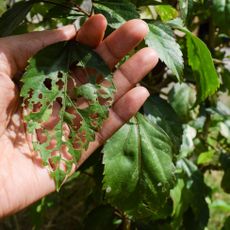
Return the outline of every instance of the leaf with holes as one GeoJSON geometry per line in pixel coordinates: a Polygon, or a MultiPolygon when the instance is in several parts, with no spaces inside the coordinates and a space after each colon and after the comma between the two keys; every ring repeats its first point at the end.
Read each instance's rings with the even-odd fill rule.
{"type": "Polygon", "coordinates": [[[24,99],[25,119],[28,131],[39,138],[34,144],[35,150],[41,155],[44,165],[47,166],[56,182],[57,189],[59,189],[63,182],[68,176],[73,166],[78,160],[83,150],[87,149],[89,142],[94,140],[95,133],[101,127],[102,123],[108,116],[108,109],[111,105],[113,101],[113,96],[115,89],[112,80],[111,72],[101,58],[94,52],[87,47],[72,41],[70,42],[63,42],[52,45],[39,52],[36,56],[31,59],[22,80],[23,84],[21,91],[21,95],[24,99]],[[77,84],[76,73],[83,78],[85,83],[77,84]]]}

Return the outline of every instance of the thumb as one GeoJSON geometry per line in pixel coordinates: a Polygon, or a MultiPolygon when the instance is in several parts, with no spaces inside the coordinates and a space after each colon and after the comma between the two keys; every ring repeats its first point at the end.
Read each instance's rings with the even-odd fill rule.
{"type": "Polygon", "coordinates": [[[5,60],[4,64],[6,65],[4,69],[6,75],[13,77],[18,71],[22,71],[25,67],[29,58],[35,54],[40,50],[47,46],[57,42],[70,40],[76,36],[76,30],[73,25],[69,25],[58,29],[27,33],[27,34],[11,36],[0,39],[1,48],[1,52],[5,54],[5,60]]]}
{"type": "MultiPolygon", "coordinates": [[[[0,43],[1,45],[0,52],[5,54],[6,60],[4,64],[7,64],[7,69],[5,66],[5,74],[12,77],[19,71],[23,71],[27,63],[28,59],[38,52],[40,50],[52,44],[63,41],[67,41],[75,38],[79,41],[83,43],[92,47],[96,46],[100,43],[103,38],[106,27],[106,20],[102,15],[98,14],[90,17],[84,24],[78,32],[74,25],[69,25],[56,29],[30,33],[2,38],[0,38],[0,43]]],[[[1,62],[0,65],[1,68],[1,62]]]]}
{"type": "Polygon", "coordinates": [[[11,78],[19,71],[22,71],[25,67],[27,63],[28,59],[41,49],[51,44],[61,41],[72,39],[76,35],[76,31],[73,25],[69,25],[59,29],[39,32],[28,33],[28,34],[12,36],[0,39],[0,57],[1,55],[0,64],[0,138],[7,127],[13,113],[16,110],[18,102],[18,92],[17,88],[11,78]]]}
{"type": "Polygon", "coordinates": [[[64,27],[53,30],[47,30],[39,32],[34,32],[21,35],[11,36],[3,38],[0,38],[0,107],[0,136],[4,131],[10,119],[11,115],[15,110],[17,106],[18,98],[17,88],[11,79],[14,75],[20,71],[24,70],[27,64],[28,59],[35,54],[40,50],[49,45],[62,41],[66,41],[75,38],[80,42],[92,47],[95,47],[102,41],[106,27],[106,19],[101,15],[94,15],[89,18],[84,24],[78,32],[73,25],[64,26],[64,27]]]}

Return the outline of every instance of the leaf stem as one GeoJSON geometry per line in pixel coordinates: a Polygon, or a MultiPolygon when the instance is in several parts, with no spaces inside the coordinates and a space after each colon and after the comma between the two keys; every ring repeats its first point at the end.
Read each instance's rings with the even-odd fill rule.
{"type": "Polygon", "coordinates": [[[49,0],[43,0],[39,2],[41,2],[51,4],[62,7],[66,9],[78,11],[79,10],[74,9],[73,7],[61,4],[62,3],[53,2],[49,0]]]}
{"type": "Polygon", "coordinates": [[[91,17],[92,13],[92,12],[89,13],[87,12],[78,5],[76,5],[72,8],[75,9],[80,12],[81,12],[87,16],[87,17],[91,17]]]}
{"type": "Polygon", "coordinates": [[[74,4],[73,4],[72,8],[71,6],[64,5],[60,3],[55,2],[48,0],[43,0],[40,2],[51,4],[62,7],[66,9],[72,10],[83,13],[84,14],[88,17],[89,17],[92,15],[92,11],[90,14],[83,9],[78,5],[74,4]]]}

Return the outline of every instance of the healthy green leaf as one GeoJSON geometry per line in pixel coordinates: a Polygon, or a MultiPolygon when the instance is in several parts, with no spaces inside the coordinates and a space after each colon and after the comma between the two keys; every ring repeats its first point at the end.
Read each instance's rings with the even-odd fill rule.
{"type": "Polygon", "coordinates": [[[174,19],[178,16],[178,13],[176,9],[169,5],[158,5],[154,7],[156,8],[155,9],[157,13],[160,17],[163,22],[167,22],[168,21],[174,19]]]}
{"type": "Polygon", "coordinates": [[[196,101],[196,93],[195,88],[187,84],[183,83],[182,84],[176,83],[173,88],[170,90],[168,98],[171,105],[176,112],[177,114],[183,122],[186,122],[196,117],[197,111],[193,109],[192,109],[196,101]],[[182,99],[183,97],[183,101],[182,99]]]}
{"type": "Polygon", "coordinates": [[[178,116],[174,110],[169,103],[165,100],[159,97],[155,96],[150,96],[144,105],[144,113],[147,117],[150,122],[152,122],[162,128],[167,134],[170,138],[173,144],[173,148],[175,153],[180,151],[179,150],[181,145],[182,139],[183,130],[182,128],[182,124],[178,116]]]}
{"type": "Polygon", "coordinates": [[[168,136],[161,128],[154,124],[149,123],[143,115],[138,114],[135,118],[131,119],[129,123],[125,124],[105,145],[103,151],[104,154],[103,161],[105,167],[104,172],[103,186],[106,192],[106,197],[110,203],[119,208],[124,210],[127,214],[135,218],[140,219],[148,217],[151,218],[157,217],[157,212],[163,208],[166,203],[169,196],[169,191],[175,183],[174,170],[174,166],[172,160],[173,155],[172,144],[168,136]]]}
{"type": "Polygon", "coordinates": [[[178,80],[182,80],[183,70],[184,67],[183,64],[182,52],[181,52],[179,44],[175,40],[173,32],[170,27],[166,25],[159,22],[154,22],[156,23],[149,23],[149,32],[145,39],[146,43],[149,47],[151,47],[156,50],[160,58],[176,76],[178,80]]]}
{"type": "Polygon", "coordinates": [[[136,9],[135,5],[134,5],[128,1],[124,0],[120,1],[111,0],[107,1],[102,0],[104,1],[97,1],[94,3],[93,4],[95,13],[99,13],[103,14],[106,18],[108,22],[108,25],[115,29],[119,27],[123,24],[128,20],[136,18],[139,18],[139,15],[136,9]]]}
{"type": "Polygon", "coordinates": [[[218,200],[220,199],[216,200],[211,204],[211,208],[217,210],[219,212],[225,213],[229,213],[230,211],[230,204],[224,201],[225,200],[218,200]]]}
{"type": "Polygon", "coordinates": [[[2,13],[4,13],[6,9],[6,2],[4,0],[0,0],[0,15],[1,17],[2,13]]]}
{"type": "Polygon", "coordinates": [[[174,202],[173,221],[172,225],[174,229],[193,229],[202,230],[207,224],[209,217],[209,212],[208,205],[205,199],[208,193],[208,188],[204,182],[203,176],[194,164],[190,161],[186,159],[183,159],[177,162],[178,176],[178,182],[176,186],[171,191],[171,196],[174,202]],[[188,214],[188,218],[184,217],[188,214]]]}
{"type": "Polygon", "coordinates": [[[215,151],[213,150],[209,150],[211,151],[207,151],[200,154],[197,160],[197,164],[201,164],[206,165],[211,164],[215,155],[215,151]]]}
{"type": "Polygon", "coordinates": [[[191,33],[188,29],[183,26],[183,22],[179,19],[176,19],[169,22],[168,24],[172,27],[180,30],[186,34],[187,44],[187,48],[188,62],[191,67],[196,80],[197,90],[198,91],[197,98],[197,103],[204,101],[207,97],[215,93],[218,88],[220,84],[219,78],[213,62],[211,53],[205,43],[200,39],[191,33]]]}
{"type": "Polygon", "coordinates": [[[212,15],[214,23],[222,29],[228,31],[229,33],[230,15],[230,0],[213,0],[212,3],[212,15]]]}
{"type": "Polygon", "coordinates": [[[187,39],[188,59],[189,64],[191,67],[194,73],[194,75],[196,79],[198,91],[197,100],[198,103],[205,100],[207,97],[215,93],[220,84],[218,76],[215,67],[213,63],[211,54],[204,42],[202,41],[191,33],[187,33],[186,35],[187,39]]]}
{"type": "Polygon", "coordinates": [[[192,0],[179,0],[179,4],[181,16],[184,22],[187,22],[190,17],[191,16],[194,3],[194,1],[192,0]]]}
{"type": "Polygon", "coordinates": [[[31,59],[22,80],[23,84],[21,91],[21,95],[24,99],[24,105],[26,113],[25,118],[28,131],[34,135],[38,132],[45,136],[45,140],[39,140],[34,143],[34,148],[41,155],[44,165],[48,167],[56,182],[58,190],[63,182],[71,171],[73,164],[77,162],[80,156],[82,151],[88,147],[89,142],[94,140],[94,133],[101,127],[102,123],[108,114],[108,109],[113,100],[114,87],[112,81],[112,76],[109,69],[100,57],[94,52],[87,47],[75,42],[62,42],[50,46],[41,51],[31,59]],[[71,96],[67,90],[67,86],[71,81],[74,85],[74,80],[71,76],[70,70],[76,62],[78,67],[82,69],[88,82],[74,88],[75,95],[71,96]],[[46,127],[44,122],[49,121],[55,112],[51,112],[56,108],[60,106],[56,121],[51,127],[46,127]],[[106,81],[110,83],[108,87],[98,84],[97,79],[102,77],[106,81]],[[83,107],[77,105],[75,101],[79,99],[88,105],[83,107]],[[68,152],[71,156],[71,160],[67,160],[64,156],[63,152],[68,152]],[[62,164],[66,165],[66,170],[60,168],[62,164]],[[69,134],[66,134],[65,130],[69,130],[69,134]],[[55,141],[55,145],[51,143],[55,141]]]}
{"type": "Polygon", "coordinates": [[[11,35],[12,33],[24,19],[29,11],[30,11],[33,5],[36,1],[21,1],[23,2],[18,2],[14,4],[12,8],[8,10],[1,16],[0,21],[0,37],[11,35]]]}

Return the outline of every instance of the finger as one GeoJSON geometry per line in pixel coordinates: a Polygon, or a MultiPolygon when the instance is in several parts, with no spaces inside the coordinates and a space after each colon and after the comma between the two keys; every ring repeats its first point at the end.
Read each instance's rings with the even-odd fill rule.
{"type": "Polygon", "coordinates": [[[80,29],[77,34],[76,40],[81,43],[89,46],[93,48],[97,47],[100,44],[104,37],[105,31],[107,26],[107,22],[104,16],[100,14],[96,15],[95,15],[89,18],[80,29]]]}
{"type": "Polygon", "coordinates": [[[117,101],[111,109],[110,112],[109,118],[105,121],[101,130],[96,136],[95,142],[91,142],[87,151],[83,152],[81,158],[78,163],[77,166],[78,167],[100,146],[109,138],[123,125],[133,116],[137,113],[140,108],[144,103],[148,97],[149,93],[146,88],[142,87],[138,87],[134,88],[128,92],[117,101]]]}
{"type": "MultiPolygon", "coordinates": [[[[151,48],[143,48],[135,54],[116,70],[114,74],[113,80],[115,87],[117,90],[115,96],[115,101],[117,100],[128,91],[132,88],[146,76],[156,65],[158,61],[158,56],[156,52],[151,48]]],[[[86,83],[87,81],[84,72],[80,70],[82,69],[74,69],[76,70],[72,72],[72,77],[75,81],[74,85],[72,78],[69,82],[68,87],[69,93],[71,98],[73,98],[77,99],[74,94],[74,89],[75,87],[86,83]]]]}
{"type": "Polygon", "coordinates": [[[17,72],[23,70],[27,64],[28,59],[40,50],[45,47],[54,43],[62,41],[70,40],[76,35],[76,31],[73,25],[69,25],[67,26],[53,30],[47,30],[39,32],[34,32],[21,35],[12,36],[0,39],[0,43],[4,45],[2,53],[3,52],[6,56],[7,71],[6,74],[13,77],[17,72]]]}
{"type": "MultiPolygon", "coordinates": [[[[24,69],[27,64],[28,59],[39,51],[47,46],[58,42],[65,41],[72,39],[76,36],[76,30],[73,25],[69,25],[53,30],[47,30],[38,32],[34,32],[21,35],[12,36],[4,38],[0,38],[1,47],[1,51],[5,54],[4,68],[5,72],[8,76],[13,76],[19,71],[24,69]]],[[[105,19],[102,19],[102,15],[101,17],[96,15],[91,17],[89,23],[86,22],[79,33],[78,40],[82,42],[83,40],[83,35],[86,33],[84,27],[85,25],[88,32],[88,35],[84,42],[89,45],[93,46],[99,42],[104,34],[104,27],[106,26],[105,19]],[[99,27],[95,30],[90,29],[91,26],[97,26],[99,27]],[[100,26],[101,23],[104,26],[100,26]]]]}
{"type": "Polygon", "coordinates": [[[111,34],[96,48],[96,52],[101,56],[111,69],[130,51],[140,43],[144,38],[148,32],[148,28],[147,24],[143,21],[138,19],[134,19],[129,21],[123,25],[118,29],[111,34]]]}
{"type": "Polygon", "coordinates": [[[156,52],[153,49],[149,48],[143,48],[143,49],[139,51],[135,54],[128,60],[115,71],[113,80],[116,88],[117,90],[115,97],[115,101],[117,100],[128,91],[132,88],[148,74],[156,65],[158,61],[158,57],[156,52]]]}

